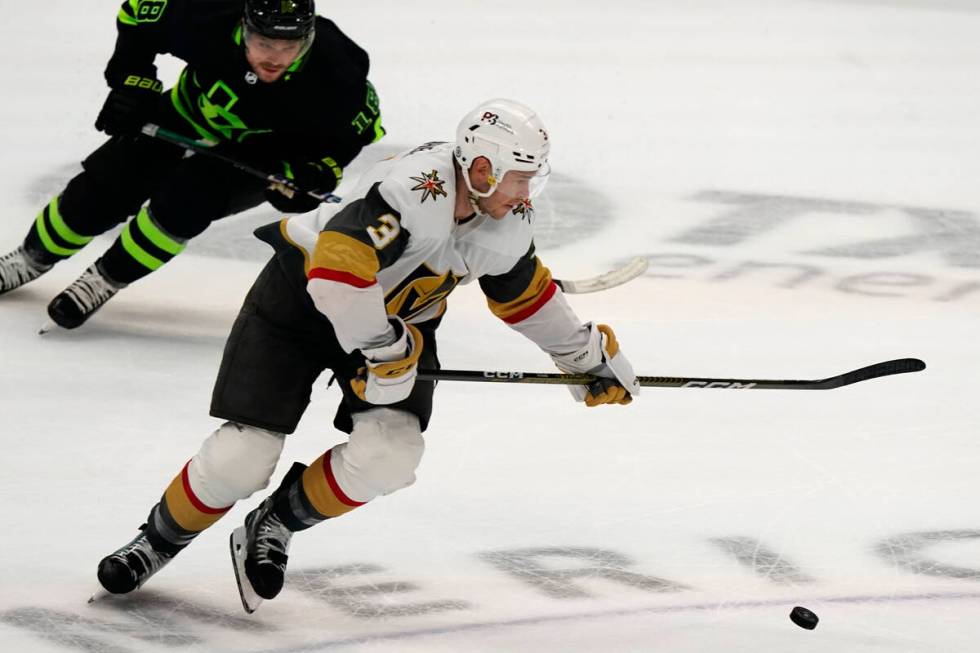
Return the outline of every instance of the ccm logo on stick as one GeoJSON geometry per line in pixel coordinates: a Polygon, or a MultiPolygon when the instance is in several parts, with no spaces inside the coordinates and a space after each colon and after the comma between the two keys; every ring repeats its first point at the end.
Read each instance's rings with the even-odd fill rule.
{"type": "Polygon", "coordinates": [[[682,387],[715,388],[742,389],[749,389],[755,387],[755,383],[724,382],[718,381],[714,382],[698,381],[691,381],[684,384],[682,387]]]}
{"type": "Polygon", "coordinates": [[[497,372],[487,371],[482,374],[486,378],[514,379],[519,379],[523,378],[523,372],[497,372]]]}

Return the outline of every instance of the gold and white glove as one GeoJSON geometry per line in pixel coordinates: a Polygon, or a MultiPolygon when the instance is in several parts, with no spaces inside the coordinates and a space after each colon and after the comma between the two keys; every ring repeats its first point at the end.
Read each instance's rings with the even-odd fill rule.
{"type": "Polygon", "coordinates": [[[590,407],[606,404],[630,404],[633,396],[639,394],[640,386],[632,367],[620,349],[618,342],[611,328],[606,325],[596,325],[591,322],[585,325],[589,330],[589,342],[579,350],[568,354],[551,356],[556,366],[564,372],[576,374],[585,373],[600,377],[596,382],[582,386],[569,385],[569,389],[576,401],[583,401],[590,407]]]}
{"type": "Polygon", "coordinates": [[[381,405],[392,404],[408,398],[412,391],[417,374],[417,365],[423,346],[423,338],[418,329],[397,317],[389,317],[389,322],[395,331],[395,340],[389,345],[361,350],[366,360],[366,366],[359,369],[356,377],[350,381],[351,388],[359,398],[369,403],[381,405]]]}

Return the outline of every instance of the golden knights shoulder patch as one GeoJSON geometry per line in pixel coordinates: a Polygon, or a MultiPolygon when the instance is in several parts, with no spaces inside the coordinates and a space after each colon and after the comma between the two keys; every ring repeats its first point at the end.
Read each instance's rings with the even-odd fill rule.
{"type": "Polygon", "coordinates": [[[447,193],[444,189],[445,180],[438,179],[438,171],[433,169],[430,173],[421,172],[421,176],[412,176],[410,179],[419,183],[410,189],[416,191],[423,191],[420,202],[424,203],[430,196],[435,202],[439,196],[448,197],[447,193]]]}
{"type": "Polygon", "coordinates": [[[531,200],[527,198],[522,198],[512,210],[512,215],[520,215],[522,219],[527,219],[529,223],[533,217],[534,209],[531,200]]]}

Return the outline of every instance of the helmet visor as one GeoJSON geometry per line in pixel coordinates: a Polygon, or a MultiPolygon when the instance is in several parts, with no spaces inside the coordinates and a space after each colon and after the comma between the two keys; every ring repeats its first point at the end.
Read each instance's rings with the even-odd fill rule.
{"type": "Polygon", "coordinates": [[[524,199],[531,199],[537,197],[542,191],[550,176],[551,168],[546,161],[539,169],[531,171],[512,169],[506,171],[494,186],[494,192],[499,192],[508,197],[524,199]]]}
{"type": "Polygon", "coordinates": [[[545,161],[537,173],[531,180],[529,186],[529,199],[537,197],[543,190],[547,182],[550,178],[551,170],[550,163],[545,161]]]}

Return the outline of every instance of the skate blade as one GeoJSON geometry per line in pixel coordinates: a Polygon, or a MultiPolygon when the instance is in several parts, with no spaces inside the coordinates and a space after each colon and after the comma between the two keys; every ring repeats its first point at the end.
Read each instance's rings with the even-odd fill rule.
{"type": "Polygon", "coordinates": [[[88,604],[92,604],[101,601],[108,597],[112,594],[103,588],[100,588],[91,595],[87,601],[88,604]]]}
{"type": "Polygon", "coordinates": [[[243,607],[246,613],[251,614],[255,612],[264,599],[256,594],[245,572],[246,546],[246,532],[244,526],[240,526],[231,533],[230,540],[230,550],[238,588],[243,607]]]}

